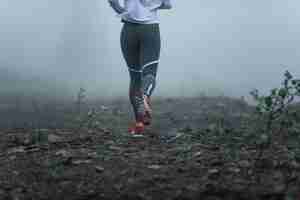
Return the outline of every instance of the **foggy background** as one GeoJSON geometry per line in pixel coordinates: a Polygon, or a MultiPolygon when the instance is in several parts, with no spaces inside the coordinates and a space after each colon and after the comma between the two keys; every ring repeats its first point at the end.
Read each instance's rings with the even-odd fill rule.
{"type": "MultiPolygon", "coordinates": [[[[273,87],[277,87],[282,79],[285,70],[289,70],[295,77],[300,77],[300,67],[299,63],[300,51],[300,2],[296,0],[254,0],[250,1],[238,0],[221,1],[217,0],[173,0],[174,6],[172,10],[164,10],[160,11],[162,45],[157,86],[154,96],[182,96],[197,95],[202,91],[212,94],[223,94],[231,96],[237,96],[248,95],[250,90],[257,88],[263,91],[267,91],[273,87]]],[[[17,92],[22,93],[57,95],[71,95],[77,92],[81,86],[88,90],[87,94],[94,97],[109,96],[126,96],[128,92],[128,84],[129,78],[125,62],[121,53],[119,38],[122,24],[108,4],[106,0],[28,0],[24,1],[16,0],[0,0],[0,94],[17,92]]]]}

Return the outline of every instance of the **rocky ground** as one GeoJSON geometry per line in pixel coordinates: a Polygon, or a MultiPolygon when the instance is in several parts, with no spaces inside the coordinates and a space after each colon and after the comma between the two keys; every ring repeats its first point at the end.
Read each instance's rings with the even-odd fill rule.
{"type": "Polygon", "coordinates": [[[79,200],[90,199],[169,200],[233,200],[237,199],[248,200],[296,200],[300,199],[300,153],[299,136],[300,130],[297,124],[287,136],[274,139],[271,147],[261,152],[255,136],[260,135],[259,130],[260,123],[253,114],[254,109],[242,100],[223,97],[202,97],[191,98],[157,98],[153,100],[154,118],[153,125],[147,129],[145,137],[131,137],[126,131],[132,115],[127,99],[119,99],[89,102],[78,115],[69,108],[67,102],[44,106],[31,104],[33,111],[27,112],[28,108],[16,104],[9,109],[2,110],[3,126],[0,135],[0,199],[24,200],[29,199],[73,199],[79,200]],[[11,122],[11,127],[5,126],[11,122]],[[10,117],[17,113],[17,117],[10,117]]]}

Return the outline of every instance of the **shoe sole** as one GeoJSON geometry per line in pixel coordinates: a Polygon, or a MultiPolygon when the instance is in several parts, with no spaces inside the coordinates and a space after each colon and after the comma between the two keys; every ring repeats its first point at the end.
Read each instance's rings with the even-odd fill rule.
{"type": "Polygon", "coordinates": [[[143,136],[143,133],[145,129],[144,125],[143,127],[137,127],[131,128],[128,130],[129,134],[135,137],[137,136],[138,137],[143,136]]]}
{"type": "Polygon", "coordinates": [[[141,134],[131,134],[131,137],[137,138],[141,138],[146,136],[145,135],[141,134]]]}

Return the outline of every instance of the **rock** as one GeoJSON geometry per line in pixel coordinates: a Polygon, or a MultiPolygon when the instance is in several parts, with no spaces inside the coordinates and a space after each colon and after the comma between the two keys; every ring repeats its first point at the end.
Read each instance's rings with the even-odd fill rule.
{"type": "Polygon", "coordinates": [[[111,150],[120,151],[122,150],[122,148],[115,146],[111,145],[113,146],[109,146],[110,151],[111,150]]]}
{"type": "Polygon", "coordinates": [[[184,173],[187,169],[183,167],[180,167],[176,170],[180,173],[184,173]]]}
{"type": "Polygon", "coordinates": [[[149,165],[148,168],[151,169],[160,169],[162,167],[159,165],[149,165]]]}
{"type": "Polygon", "coordinates": [[[247,160],[241,160],[243,161],[239,161],[238,164],[239,166],[243,168],[247,168],[251,166],[250,162],[247,160]]]}
{"type": "Polygon", "coordinates": [[[23,145],[30,145],[32,143],[31,139],[27,137],[28,138],[25,138],[23,143],[25,144],[23,145]]]}
{"type": "Polygon", "coordinates": [[[31,148],[25,151],[28,152],[33,152],[40,151],[40,148],[36,148],[38,147],[34,148],[31,148]]]}
{"type": "Polygon", "coordinates": [[[56,155],[60,155],[64,157],[70,157],[71,155],[71,153],[64,149],[62,149],[58,151],[54,154],[56,155]]]}
{"type": "Polygon", "coordinates": [[[13,170],[12,173],[16,175],[19,175],[21,173],[15,170],[13,170]]]}
{"type": "Polygon", "coordinates": [[[230,167],[229,169],[228,167],[228,171],[235,173],[239,173],[241,170],[238,168],[234,167],[230,167]]]}
{"type": "Polygon", "coordinates": [[[0,189],[0,198],[2,198],[5,194],[6,196],[6,192],[4,190],[0,189]]]}
{"type": "Polygon", "coordinates": [[[292,168],[296,169],[300,169],[300,164],[294,160],[290,163],[290,164],[292,168]]]}
{"type": "Polygon", "coordinates": [[[202,153],[201,151],[200,151],[195,153],[194,153],[193,157],[198,157],[203,154],[202,153]]]}
{"type": "Polygon", "coordinates": [[[105,169],[101,166],[95,166],[96,171],[102,173],[105,169]]]}
{"type": "Polygon", "coordinates": [[[219,166],[223,165],[224,161],[218,158],[213,158],[210,163],[211,166],[219,166]]]}
{"type": "Polygon", "coordinates": [[[276,181],[283,180],[284,178],[283,173],[280,171],[275,171],[273,174],[273,179],[276,181]]]}
{"type": "Polygon", "coordinates": [[[90,160],[75,160],[71,162],[74,164],[87,164],[93,162],[90,160]]]}
{"type": "Polygon", "coordinates": [[[97,158],[98,155],[97,152],[90,152],[87,154],[88,158],[97,158]]]}
{"type": "Polygon", "coordinates": [[[25,147],[23,146],[18,146],[20,147],[16,147],[9,149],[7,153],[9,154],[18,153],[24,153],[25,151],[25,147]]]}
{"type": "Polygon", "coordinates": [[[248,175],[253,175],[253,173],[254,173],[252,169],[250,169],[247,171],[248,175]]]}
{"type": "Polygon", "coordinates": [[[273,192],[278,194],[283,193],[284,193],[285,189],[286,191],[286,185],[284,183],[280,183],[276,184],[276,182],[274,185],[273,192]]]}
{"type": "Polygon", "coordinates": [[[199,187],[200,188],[198,184],[193,184],[191,185],[187,185],[186,188],[189,192],[195,192],[199,191],[199,187]]]}
{"type": "Polygon", "coordinates": [[[232,187],[233,191],[238,191],[236,192],[243,191],[248,187],[247,186],[248,182],[247,184],[247,180],[240,178],[234,178],[232,181],[232,187]]]}
{"type": "Polygon", "coordinates": [[[63,141],[63,138],[59,136],[53,134],[49,134],[48,137],[48,142],[53,143],[55,143],[63,141]]]}
{"type": "Polygon", "coordinates": [[[11,197],[12,200],[18,200],[22,199],[23,194],[24,190],[23,188],[17,188],[13,189],[10,193],[11,197]]]}
{"type": "Polygon", "coordinates": [[[215,169],[212,169],[208,170],[209,175],[210,174],[214,174],[219,173],[219,170],[214,168],[215,169]]]}
{"type": "Polygon", "coordinates": [[[13,155],[8,157],[10,161],[11,160],[15,160],[17,158],[15,157],[17,156],[13,155]]]}

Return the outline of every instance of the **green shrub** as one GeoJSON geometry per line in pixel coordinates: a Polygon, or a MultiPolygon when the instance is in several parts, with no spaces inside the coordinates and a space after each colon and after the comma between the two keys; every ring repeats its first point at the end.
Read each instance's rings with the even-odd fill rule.
{"type": "Polygon", "coordinates": [[[259,158],[261,157],[264,149],[270,147],[271,144],[274,137],[273,133],[277,133],[282,134],[287,132],[282,130],[287,129],[292,126],[295,121],[295,117],[296,111],[290,110],[290,105],[294,102],[295,98],[300,96],[300,79],[294,79],[290,72],[286,71],[284,74],[284,80],[280,87],[272,89],[268,95],[260,95],[259,91],[256,89],[250,92],[257,104],[256,107],[256,112],[258,115],[259,122],[264,126],[260,127],[259,133],[256,133],[256,144],[258,145],[259,153],[259,158]]]}

